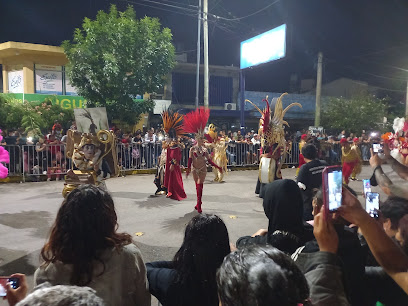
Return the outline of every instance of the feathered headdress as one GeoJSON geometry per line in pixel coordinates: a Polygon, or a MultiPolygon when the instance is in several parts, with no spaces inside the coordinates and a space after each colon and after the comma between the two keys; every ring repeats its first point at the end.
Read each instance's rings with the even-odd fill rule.
{"type": "Polygon", "coordinates": [[[183,120],[183,116],[177,112],[164,111],[161,115],[162,116],[163,124],[163,129],[168,136],[173,139],[184,134],[183,127],[181,121],[183,120]]]}
{"type": "Polygon", "coordinates": [[[209,118],[210,114],[210,110],[207,108],[201,107],[185,115],[184,118],[183,128],[186,133],[192,133],[196,134],[196,139],[197,137],[201,138],[204,137],[204,130],[209,118]]]}
{"type": "Polygon", "coordinates": [[[288,93],[283,93],[277,100],[273,114],[271,112],[270,108],[270,104],[268,100],[268,96],[263,100],[267,105],[263,112],[253,103],[249,99],[244,101],[250,103],[260,112],[262,116],[260,120],[260,126],[262,130],[262,145],[264,146],[265,144],[271,146],[275,144],[278,144],[275,149],[276,150],[281,146],[283,147],[285,143],[284,130],[284,125],[289,126],[289,125],[283,118],[287,111],[294,106],[302,107],[301,103],[292,103],[283,110],[282,103],[282,98],[288,93]]]}
{"type": "Polygon", "coordinates": [[[404,130],[405,124],[405,118],[400,118],[398,117],[394,119],[393,123],[393,127],[395,134],[401,135],[403,130],[404,130]]]}

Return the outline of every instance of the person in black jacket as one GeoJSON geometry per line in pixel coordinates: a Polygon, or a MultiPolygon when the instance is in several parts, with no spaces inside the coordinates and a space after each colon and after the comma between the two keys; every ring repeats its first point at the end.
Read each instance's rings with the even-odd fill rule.
{"type": "Polygon", "coordinates": [[[296,183],[292,180],[287,179],[277,180],[265,186],[265,195],[263,200],[263,204],[265,215],[269,218],[268,230],[261,229],[251,237],[247,236],[241,237],[236,241],[237,249],[249,244],[258,244],[262,245],[269,244],[288,254],[292,254],[297,248],[303,245],[309,240],[314,239],[313,232],[313,227],[303,222],[303,202],[300,190],[296,183]]]}
{"type": "Polygon", "coordinates": [[[299,173],[297,177],[297,182],[302,194],[303,202],[303,213],[305,221],[313,219],[312,210],[312,202],[314,193],[313,190],[322,186],[322,173],[324,168],[328,166],[326,162],[318,159],[318,150],[314,144],[306,144],[302,149],[302,153],[304,157],[306,163],[301,166],[299,173]]]}
{"type": "Polygon", "coordinates": [[[218,306],[218,300],[216,280],[216,271],[221,265],[225,256],[230,253],[230,247],[228,233],[227,229],[223,221],[217,215],[199,214],[192,219],[187,225],[183,243],[172,261],[163,261],[148,263],[146,265],[150,291],[160,302],[164,306],[182,306],[186,305],[209,306],[218,306]]]}

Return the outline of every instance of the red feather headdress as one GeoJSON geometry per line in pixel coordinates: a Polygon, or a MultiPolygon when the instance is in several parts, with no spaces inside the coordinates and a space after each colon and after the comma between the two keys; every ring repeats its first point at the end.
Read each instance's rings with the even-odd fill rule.
{"type": "Polygon", "coordinates": [[[195,133],[197,138],[198,137],[204,137],[204,130],[207,123],[210,115],[210,110],[207,108],[201,107],[185,115],[184,118],[183,128],[186,133],[195,133]]]}

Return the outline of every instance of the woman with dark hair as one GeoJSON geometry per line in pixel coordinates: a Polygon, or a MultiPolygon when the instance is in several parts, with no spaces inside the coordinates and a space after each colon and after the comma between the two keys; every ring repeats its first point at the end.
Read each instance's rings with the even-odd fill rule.
{"type": "Polygon", "coordinates": [[[88,286],[94,289],[107,305],[150,305],[150,296],[147,283],[145,266],[140,251],[133,243],[130,234],[117,232],[118,224],[113,200],[107,192],[92,185],[82,185],[70,192],[64,200],[59,210],[48,241],[40,251],[44,262],[36,271],[34,277],[35,285],[46,282],[56,285],[67,285],[88,286]]]}
{"type": "Polygon", "coordinates": [[[147,263],[147,274],[149,282],[150,291],[160,302],[164,306],[174,305],[181,306],[185,305],[208,306],[218,306],[218,301],[216,279],[216,271],[220,266],[225,256],[230,253],[230,249],[228,233],[227,229],[223,221],[217,215],[199,214],[192,219],[188,224],[185,231],[184,241],[172,261],[168,262],[163,261],[157,262],[147,263]]]}
{"type": "Polygon", "coordinates": [[[269,220],[268,230],[261,229],[251,237],[245,236],[238,239],[236,244],[238,248],[248,244],[258,244],[262,245],[269,244],[277,248],[286,253],[291,254],[299,247],[304,245],[308,241],[313,239],[313,227],[308,224],[303,222],[303,202],[300,190],[296,183],[292,180],[286,179],[277,180],[265,186],[265,190],[263,204],[265,214],[269,220]]]}
{"type": "Polygon", "coordinates": [[[342,270],[337,257],[338,239],[335,229],[329,219],[325,218],[323,210],[314,217],[315,224],[314,233],[321,251],[310,255],[307,269],[302,272],[294,262],[284,253],[270,246],[249,246],[238,250],[226,256],[223,263],[217,273],[217,281],[220,306],[240,306],[253,305],[262,306],[277,305],[282,306],[317,305],[344,306],[349,305],[344,293],[342,270]]]}
{"type": "Polygon", "coordinates": [[[292,260],[282,252],[277,249],[270,246],[255,246],[251,247],[247,247],[232,253],[226,257],[217,274],[218,293],[223,306],[266,305],[294,306],[303,305],[312,305],[308,302],[309,294],[309,287],[306,279],[304,275],[292,260]]]}

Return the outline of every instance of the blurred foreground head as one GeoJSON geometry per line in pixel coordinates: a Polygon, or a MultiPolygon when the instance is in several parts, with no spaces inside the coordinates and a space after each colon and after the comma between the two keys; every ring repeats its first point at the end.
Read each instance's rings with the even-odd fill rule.
{"type": "Polygon", "coordinates": [[[291,258],[277,249],[270,246],[255,246],[238,250],[226,256],[217,274],[218,292],[222,306],[243,306],[250,305],[267,306],[271,305],[290,306],[296,306],[299,304],[307,305],[307,300],[309,297],[309,288],[306,280],[303,274],[291,258]]]}

